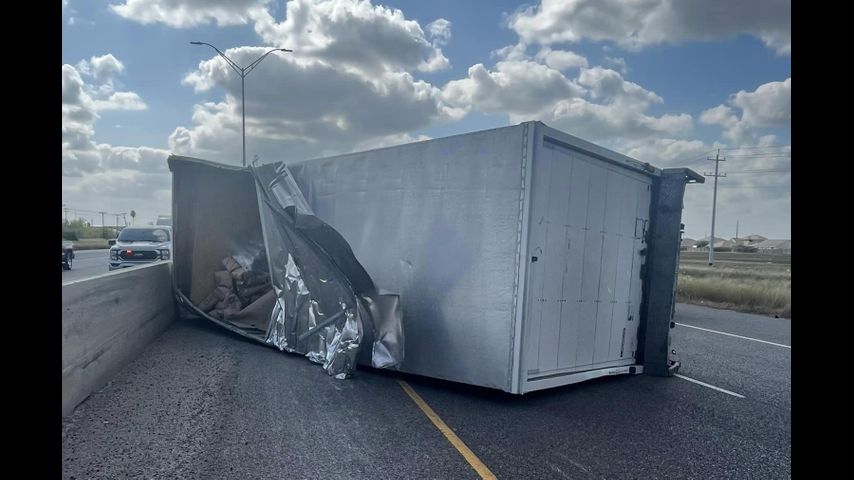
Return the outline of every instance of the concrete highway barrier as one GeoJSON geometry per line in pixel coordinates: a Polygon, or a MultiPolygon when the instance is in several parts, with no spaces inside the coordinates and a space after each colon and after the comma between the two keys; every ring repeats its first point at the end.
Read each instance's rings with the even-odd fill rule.
{"type": "Polygon", "coordinates": [[[170,263],[159,263],[130,269],[117,271],[62,285],[62,416],[66,416],[93,392],[104,386],[110,379],[138,355],[177,318],[172,288],[170,263]]]}

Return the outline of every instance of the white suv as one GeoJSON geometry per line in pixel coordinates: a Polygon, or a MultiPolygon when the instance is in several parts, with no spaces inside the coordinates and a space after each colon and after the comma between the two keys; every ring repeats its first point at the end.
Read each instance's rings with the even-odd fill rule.
{"type": "Polygon", "coordinates": [[[171,227],[161,226],[148,226],[146,227],[127,227],[122,230],[115,243],[110,249],[109,271],[158,261],[167,261],[171,259],[172,241],[171,227]]]}

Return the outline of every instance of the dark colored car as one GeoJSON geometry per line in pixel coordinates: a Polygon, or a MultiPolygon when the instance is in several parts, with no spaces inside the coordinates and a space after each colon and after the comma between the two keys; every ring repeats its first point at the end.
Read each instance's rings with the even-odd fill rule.
{"type": "Polygon", "coordinates": [[[62,270],[70,270],[72,266],[74,256],[73,247],[73,242],[64,240],[62,242],[62,270]]]}

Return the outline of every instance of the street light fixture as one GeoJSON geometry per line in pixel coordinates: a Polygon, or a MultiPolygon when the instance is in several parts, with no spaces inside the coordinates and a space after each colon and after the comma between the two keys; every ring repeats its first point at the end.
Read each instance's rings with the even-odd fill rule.
{"type": "Polygon", "coordinates": [[[281,48],[272,49],[254,61],[246,67],[240,67],[222,52],[214,46],[205,42],[192,41],[190,44],[195,45],[206,45],[214,49],[227,63],[241,78],[241,83],[242,97],[241,101],[242,105],[242,118],[243,140],[243,166],[246,167],[245,130],[245,77],[267,56],[272,53],[277,51],[286,52],[292,52],[292,50],[281,48]]]}

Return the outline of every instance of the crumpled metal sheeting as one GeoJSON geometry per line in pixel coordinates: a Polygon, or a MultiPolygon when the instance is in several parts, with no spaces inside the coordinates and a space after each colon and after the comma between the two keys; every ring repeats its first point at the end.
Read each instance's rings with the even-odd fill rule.
{"type": "Polygon", "coordinates": [[[322,282],[327,288],[308,289],[301,267],[297,266],[292,255],[288,252],[282,269],[273,268],[274,287],[277,297],[265,341],[281,350],[304,354],[312,361],[322,364],[327,373],[338,378],[346,378],[354,371],[362,332],[361,314],[355,296],[344,291],[339,283],[330,281],[322,282]],[[321,300],[312,298],[312,289],[321,300]],[[339,300],[335,302],[327,301],[330,297],[339,300]],[[338,318],[332,318],[339,313],[338,318]]]}
{"type": "Polygon", "coordinates": [[[356,360],[363,335],[361,304],[346,277],[322,250],[300,234],[296,227],[297,216],[311,213],[289,176],[283,176],[268,167],[262,171],[253,169],[257,181],[260,209],[274,289],[277,295],[265,341],[281,350],[304,354],[311,360],[321,364],[327,373],[337,378],[345,378],[351,375],[356,366],[356,360]]]}
{"type": "MultiPolygon", "coordinates": [[[[339,379],[347,378],[356,367],[356,360],[363,336],[360,316],[356,316],[351,312],[344,312],[344,321],[340,328],[335,325],[325,327],[315,335],[320,338],[317,349],[311,352],[321,352],[325,350],[326,354],[322,361],[327,372],[339,379]]],[[[318,358],[313,361],[322,360],[318,358]]]]}
{"type": "Polygon", "coordinates": [[[399,366],[404,358],[404,340],[401,322],[402,316],[400,299],[399,295],[381,291],[375,291],[360,297],[370,313],[364,317],[370,322],[370,328],[365,328],[366,334],[365,342],[372,345],[370,361],[373,368],[393,368],[399,366]]]}
{"type": "Polygon", "coordinates": [[[404,355],[402,319],[399,296],[379,291],[356,257],[346,240],[334,229],[315,216],[284,163],[251,168],[256,181],[262,225],[276,298],[265,342],[282,350],[305,354],[310,360],[322,364],[326,371],[337,378],[347,378],[356,367],[357,362],[371,365],[376,368],[395,368],[402,363],[404,355]]]}

